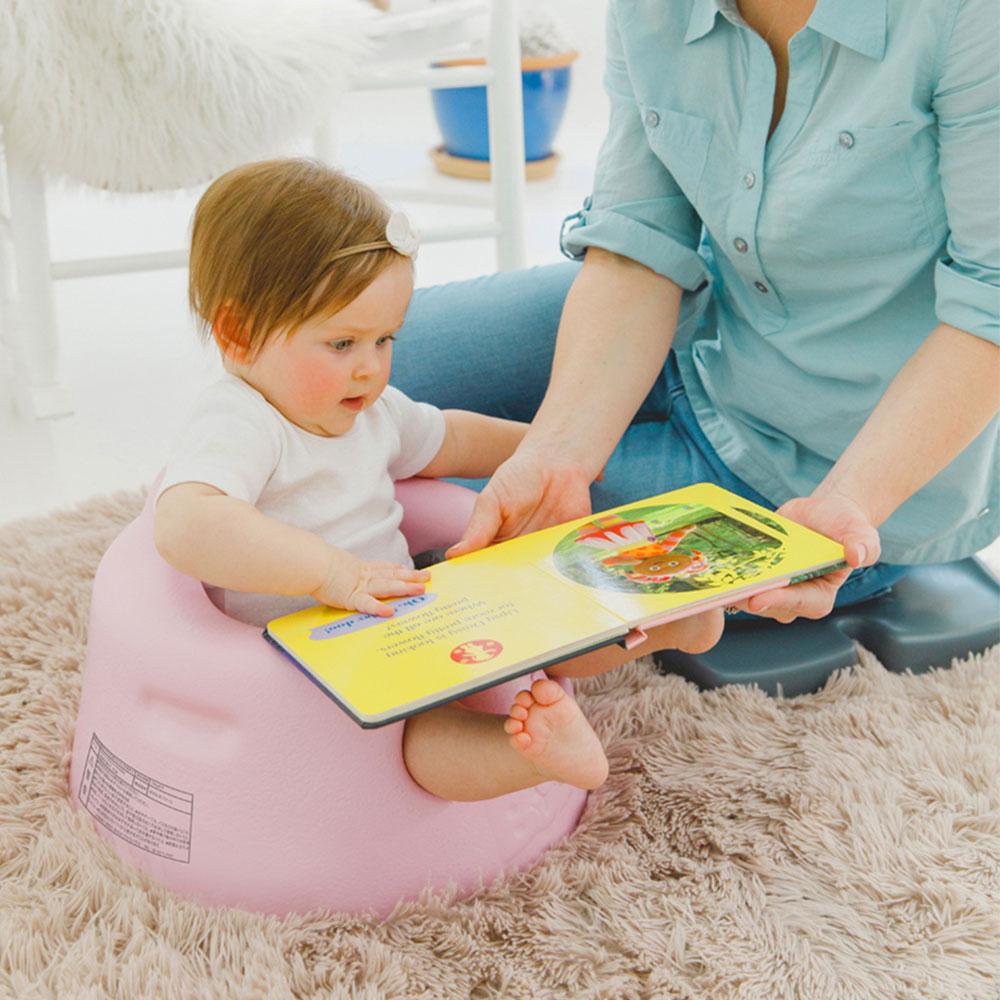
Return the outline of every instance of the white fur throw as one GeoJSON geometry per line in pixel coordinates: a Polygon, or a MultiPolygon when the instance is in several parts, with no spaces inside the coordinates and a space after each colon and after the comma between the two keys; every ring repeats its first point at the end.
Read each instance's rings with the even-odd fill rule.
{"type": "Polygon", "coordinates": [[[307,133],[330,109],[355,60],[369,50],[365,22],[378,14],[360,0],[23,0],[0,0],[0,113],[5,143],[53,174],[63,174],[102,188],[137,191],[195,185],[235,164],[267,154],[289,140],[307,133]]]}

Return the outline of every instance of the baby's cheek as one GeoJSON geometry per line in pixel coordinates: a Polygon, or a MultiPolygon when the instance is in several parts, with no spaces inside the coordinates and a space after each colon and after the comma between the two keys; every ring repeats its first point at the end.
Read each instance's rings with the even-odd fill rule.
{"type": "Polygon", "coordinates": [[[291,387],[293,394],[301,405],[306,406],[320,405],[330,402],[331,398],[340,400],[345,379],[337,373],[332,373],[315,364],[304,363],[296,366],[293,383],[291,387]]]}

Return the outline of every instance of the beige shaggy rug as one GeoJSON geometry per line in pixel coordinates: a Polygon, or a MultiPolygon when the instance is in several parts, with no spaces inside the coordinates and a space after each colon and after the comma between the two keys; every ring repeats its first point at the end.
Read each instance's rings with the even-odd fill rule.
{"type": "Polygon", "coordinates": [[[317,912],[283,919],[208,909],[175,897],[120,861],[67,801],[67,771],[86,635],[90,582],[101,552],[142,503],[140,493],[121,493],[48,518],[22,522],[0,530],[0,995],[19,1000],[125,998],[408,998],[660,998],[998,1000],[1000,988],[1000,649],[918,677],[888,675],[870,655],[813,695],[776,701],[744,687],[701,693],[680,678],[661,678],[643,661],[581,686],[583,701],[610,753],[612,777],[592,798],[576,833],[533,866],[463,901],[439,893],[402,906],[384,923],[317,912]]]}

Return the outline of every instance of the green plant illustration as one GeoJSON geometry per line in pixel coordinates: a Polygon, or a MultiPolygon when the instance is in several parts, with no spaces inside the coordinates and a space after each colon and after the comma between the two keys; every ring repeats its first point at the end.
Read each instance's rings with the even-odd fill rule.
{"type": "Polygon", "coordinates": [[[703,591],[749,583],[783,559],[783,543],[766,533],[702,504],[668,504],[629,508],[612,515],[596,518],[563,536],[552,556],[557,571],[574,582],[597,589],[649,594],[703,591]]]}

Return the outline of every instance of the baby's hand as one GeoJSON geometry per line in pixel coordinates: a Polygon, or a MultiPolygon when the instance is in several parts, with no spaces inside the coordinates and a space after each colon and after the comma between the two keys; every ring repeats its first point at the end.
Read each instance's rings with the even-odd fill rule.
{"type": "Polygon", "coordinates": [[[327,605],[384,617],[393,616],[393,608],[377,598],[410,596],[425,592],[425,582],[431,578],[430,572],[411,569],[389,562],[361,560],[342,550],[331,548],[331,556],[325,582],[309,595],[327,605]]]}

